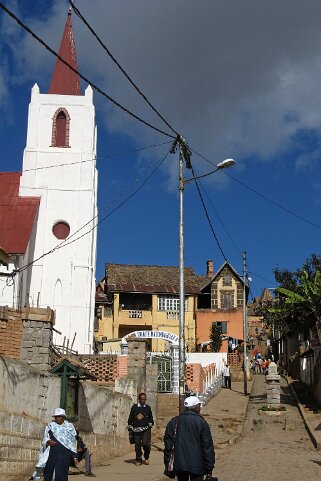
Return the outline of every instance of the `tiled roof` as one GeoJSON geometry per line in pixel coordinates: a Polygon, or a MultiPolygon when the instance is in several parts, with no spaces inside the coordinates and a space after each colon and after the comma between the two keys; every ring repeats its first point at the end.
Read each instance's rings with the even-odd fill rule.
{"type": "Polygon", "coordinates": [[[17,172],[3,173],[0,173],[0,247],[10,254],[25,254],[35,218],[40,201],[40,197],[19,197],[19,189],[21,173],[17,172]]]}
{"type": "MultiPolygon", "coordinates": [[[[179,294],[179,267],[167,266],[112,264],[106,264],[107,286],[107,290],[111,292],[129,292],[179,294]]],[[[193,268],[186,267],[184,271],[185,273],[185,294],[200,294],[203,286],[208,283],[208,277],[196,275],[193,268]]]]}

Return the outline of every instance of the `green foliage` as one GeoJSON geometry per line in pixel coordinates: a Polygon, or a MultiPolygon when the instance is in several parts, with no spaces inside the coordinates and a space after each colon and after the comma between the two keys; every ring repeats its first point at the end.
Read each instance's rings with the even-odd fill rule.
{"type": "Polygon", "coordinates": [[[221,348],[222,344],[222,338],[221,340],[222,331],[221,327],[217,326],[217,324],[213,323],[211,327],[210,332],[211,348],[212,352],[219,352],[221,348]]]}
{"type": "Polygon", "coordinates": [[[281,284],[276,290],[276,298],[262,305],[260,315],[263,316],[265,322],[287,334],[296,333],[307,333],[309,329],[315,330],[320,333],[321,321],[321,256],[312,255],[310,259],[307,259],[302,268],[292,273],[286,270],[282,271],[277,269],[274,271],[276,280],[281,284]]]}

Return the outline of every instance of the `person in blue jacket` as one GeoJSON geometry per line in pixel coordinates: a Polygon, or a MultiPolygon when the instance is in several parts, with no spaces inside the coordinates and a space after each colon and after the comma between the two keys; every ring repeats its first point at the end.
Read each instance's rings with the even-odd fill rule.
{"type": "Polygon", "coordinates": [[[203,481],[204,474],[208,480],[211,479],[215,463],[215,454],[213,441],[209,425],[200,414],[201,406],[201,401],[195,396],[191,396],[185,399],[184,404],[185,410],[182,414],[171,419],[167,425],[164,437],[164,453],[165,475],[168,468],[168,464],[171,452],[174,448],[174,468],[178,481],[203,481]]]}

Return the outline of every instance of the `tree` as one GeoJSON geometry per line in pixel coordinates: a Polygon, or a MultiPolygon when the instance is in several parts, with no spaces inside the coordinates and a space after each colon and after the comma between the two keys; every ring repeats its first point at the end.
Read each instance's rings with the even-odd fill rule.
{"type": "Polygon", "coordinates": [[[259,314],[263,316],[265,322],[271,326],[275,327],[285,334],[304,333],[306,336],[309,330],[316,332],[321,342],[321,257],[314,255],[307,259],[301,268],[293,272],[286,270],[275,269],[274,272],[276,281],[281,285],[276,290],[276,298],[269,302],[259,308],[259,314]]]}
{"type": "Polygon", "coordinates": [[[222,332],[222,328],[217,325],[216,323],[212,323],[211,329],[210,332],[211,348],[212,352],[219,352],[221,348],[222,344],[222,338],[221,340],[222,332]]]}

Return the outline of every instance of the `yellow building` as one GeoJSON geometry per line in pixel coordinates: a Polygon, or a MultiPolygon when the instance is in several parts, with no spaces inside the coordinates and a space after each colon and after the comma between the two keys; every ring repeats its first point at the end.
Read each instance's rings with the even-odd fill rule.
{"type": "MultiPolygon", "coordinates": [[[[179,335],[179,267],[167,266],[146,266],[140,265],[106,264],[105,278],[97,285],[96,296],[96,314],[95,339],[99,351],[107,352],[120,350],[120,342],[122,338],[132,332],[140,330],[149,331],[164,331],[179,335]]],[[[197,306],[197,300],[201,287],[208,282],[208,277],[196,275],[192,268],[185,268],[185,336],[186,348],[192,352],[195,348],[196,343],[195,334],[195,314],[197,306]]],[[[169,342],[163,339],[150,339],[150,350],[158,352],[166,351],[169,347],[169,342]]]]}

